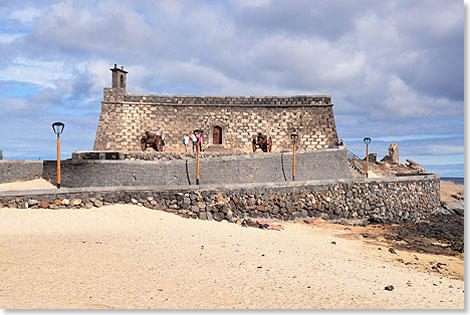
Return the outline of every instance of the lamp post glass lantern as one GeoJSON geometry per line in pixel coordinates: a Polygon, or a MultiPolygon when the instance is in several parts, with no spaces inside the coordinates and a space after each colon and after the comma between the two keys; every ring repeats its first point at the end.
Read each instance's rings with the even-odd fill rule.
{"type": "Polygon", "coordinates": [[[366,162],[365,173],[365,177],[368,178],[368,168],[369,148],[368,150],[369,145],[371,142],[371,138],[367,137],[366,136],[363,140],[363,141],[366,145],[366,162]]]}
{"type": "Polygon", "coordinates": [[[199,133],[201,138],[200,137],[200,142],[198,138],[197,146],[196,165],[196,184],[199,185],[199,179],[200,175],[199,168],[200,170],[199,154],[201,146],[202,138],[203,134],[203,130],[201,129],[197,129],[193,131],[195,134],[199,133]]]}
{"type": "Polygon", "coordinates": [[[296,145],[298,141],[299,136],[297,132],[294,131],[290,136],[292,141],[293,147],[293,159],[292,176],[292,181],[295,181],[295,155],[296,145]]]}
{"type": "Polygon", "coordinates": [[[52,128],[54,132],[57,136],[57,189],[60,189],[61,180],[60,175],[60,135],[63,131],[65,125],[61,122],[55,122],[52,124],[52,128]]]}
{"type": "Polygon", "coordinates": [[[59,137],[62,132],[64,128],[64,123],[60,122],[54,122],[52,125],[53,130],[55,134],[59,137]]]}

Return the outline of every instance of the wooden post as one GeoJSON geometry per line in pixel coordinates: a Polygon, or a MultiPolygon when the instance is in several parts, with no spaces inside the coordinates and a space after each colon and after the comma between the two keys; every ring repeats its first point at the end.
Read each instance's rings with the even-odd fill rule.
{"type": "Polygon", "coordinates": [[[365,173],[365,177],[368,178],[368,154],[369,156],[368,151],[369,151],[368,148],[368,143],[366,146],[366,164],[365,173]]]}
{"type": "Polygon", "coordinates": [[[60,189],[61,182],[60,171],[60,137],[61,136],[57,135],[57,189],[60,189]]]}
{"type": "Polygon", "coordinates": [[[292,180],[295,181],[295,141],[293,144],[293,165],[292,176],[292,180]]]}
{"type": "Polygon", "coordinates": [[[199,161],[199,157],[200,145],[198,140],[197,145],[197,153],[196,160],[197,158],[196,173],[196,184],[199,185],[199,168],[200,164],[199,161]]]}

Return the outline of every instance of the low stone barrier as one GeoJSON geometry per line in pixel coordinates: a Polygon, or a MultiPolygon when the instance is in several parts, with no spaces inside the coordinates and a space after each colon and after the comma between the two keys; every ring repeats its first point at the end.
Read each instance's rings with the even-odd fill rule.
{"type": "Polygon", "coordinates": [[[30,180],[42,177],[43,165],[43,161],[35,160],[0,160],[0,183],[8,183],[18,181],[23,181],[30,180]]]}
{"type": "Polygon", "coordinates": [[[270,219],[285,220],[320,217],[327,219],[343,218],[352,219],[368,219],[378,222],[398,223],[405,221],[413,221],[429,217],[440,207],[439,187],[440,183],[438,175],[428,175],[396,178],[366,179],[347,179],[276,183],[225,185],[211,185],[172,187],[117,187],[54,189],[35,191],[0,192],[0,207],[39,209],[67,209],[90,208],[119,203],[134,204],[153,209],[168,211],[188,218],[234,222],[238,219],[262,217],[270,219]]]}
{"type": "MultiPolygon", "coordinates": [[[[161,161],[184,160],[192,160],[196,158],[196,152],[157,152],[152,149],[148,149],[146,152],[129,151],[78,151],[72,153],[72,160],[116,160],[139,161],[161,161]]],[[[227,157],[234,156],[247,155],[247,152],[200,152],[200,159],[208,158],[227,157]]],[[[192,144],[188,147],[191,151],[192,144]]]]}
{"type": "MultiPolygon", "coordinates": [[[[193,185],[196,181],[196,160],[193,154],[191,159],[164,161],[120,160],[98,160],[90,159],[66,160],[61,162],[61,186],[69,188],[78,187],[133,186],[176,186],[193,185]]],[[[292,180],[292,152],[273,152],[271,153],[235,155],[228,156],[212,155],[200,159],[200,183],[212,185],[247,183],[286,182],[292,180]]],[[[296,153],[296,181],[348,178],[352,177],[347,162],[347,150],[331,149],[323,150],[301,151],[296,153]]],[[[55,185],[56,177],[56,161],[44,161],[43,177],[55,185]]]]}

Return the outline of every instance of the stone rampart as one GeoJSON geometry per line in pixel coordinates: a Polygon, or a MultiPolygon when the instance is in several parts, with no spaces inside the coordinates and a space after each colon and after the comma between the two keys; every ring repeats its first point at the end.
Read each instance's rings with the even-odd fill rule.
{"type": "Polygon", "coordinates": [[[333,148],[337,137],[336,125],[330,96],[259,96],[187,96],[165,95],[142,95],[125,93],[122,89],[105,88],[95,141],[94,150],[140,151],[140,138],[147,131],[161,131],[166,137],[165,151],[185,151],[182,142],[183,135],[197,129],[203,130],[203,148],[215,144],[214,128],[218,128],[222,147],[233,152],[250,152],[252,149],[251,138],[259,132],[272,136],[273,151],[279,152],[288,150],[292,147],[290,135],[295,129],[299,135],[298,150],[313,150],[333,148]]]}
{"type": "Polygon", "coordinates": [[[170,212],[189,218],[234,222],[238,219],[262,217],[279,220],[292,220],[319,217],[327,219],[366,219],[376,222],[396,223],[423,219],[432,215],[440,207],[439,188],[439,175],[428,175],[396,178],[324,180],[283,183],[262,183],[227,185],[212,185],[167,187],[101,187],[53,189],[38,191],[20,191],[0,192],[0,207],[61,209],[66,208],[89,208],[118,203],[127,203],[170,212]]]}
{"type": "MultiPolygon", "coordinates": [[[[160,161],[124,160],[66,160],[61,162],[61,183],[62,187],[119,186],[181,186],[194,184],[196,180],[196,160],[191,153],[185,153],[183,160],[160,161]]],[[[284,182],[292,180],[292,152],[285,152],[277,153],[266,153],[200,158],[200,183],[207,184],[225,184],[275,182],[284,182]]],[[[302,151],[296,152],[296,180],[313,180],[351,178],[351,174],[347,162],[347,151],[339,149],[328,149],[324,150],[302,151]]],[[[56,180],[56,161],[44,161],[43,177],[54,184],[56,180]]],[[[160,155],[167,156],[172,154],[165,153],[160,155]]]]}
{"type": "Polygon", "coordinates": [[[0,160],[0,183],[6,183],[18,181],[23,181],[30,180],[41,177],[43,169],[43,161],[29,160],[0,160]]]}

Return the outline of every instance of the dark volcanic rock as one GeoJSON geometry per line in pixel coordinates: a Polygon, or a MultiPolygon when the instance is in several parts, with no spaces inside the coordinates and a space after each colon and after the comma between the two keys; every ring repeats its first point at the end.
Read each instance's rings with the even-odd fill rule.
{"type": "Polygon", "coordinates": [[[406,249],[416,250],[436,254],[440,254],[448,252],[448,254],[462,253],[464,252],[464,217],[456,214],[452,215],[434,214],[428,220],[414,223],[405,223],[398,225],[389,226],[388,228],[392,233],[394,239],[398,241],[404,241],[405,243],[397,246],[406,249]],[[443,246],[433,244],[436,240],[442,243],[449,245],[443,246]]]}

